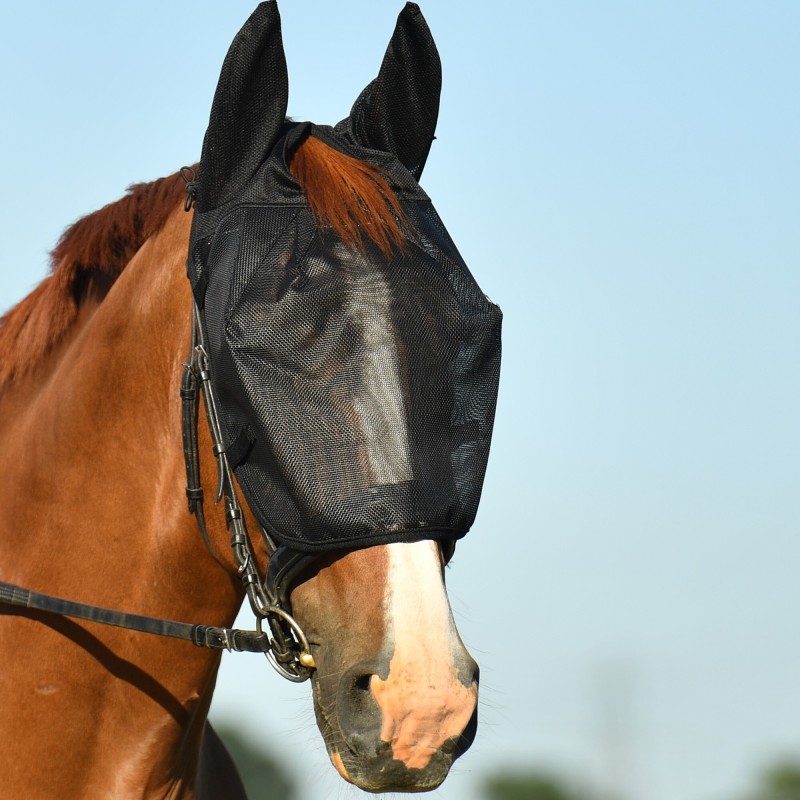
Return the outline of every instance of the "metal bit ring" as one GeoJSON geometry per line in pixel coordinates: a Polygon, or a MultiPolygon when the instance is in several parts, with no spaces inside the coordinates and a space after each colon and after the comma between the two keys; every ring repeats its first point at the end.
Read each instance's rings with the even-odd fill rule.
{"type": "Polygon", "coordinates": [[[293,635],[290,645],[293,660],[289,662],[294,669],[293,671],[279,661],[274,654],[272,645],[275,643],[275,639],[268,635],[271,647],[265,651],[266,658],[277,672],[285,678],[293,682],[299,683],[309,679],[311,675],[311,671],[315,666],[305,634],[297,621],[288,613],[279,607],[270,605],[265,610],[265,617],[256,617],[256,628],[259,634],[263,633],[263,618],[276,617],[288,625],[293,635]]]}

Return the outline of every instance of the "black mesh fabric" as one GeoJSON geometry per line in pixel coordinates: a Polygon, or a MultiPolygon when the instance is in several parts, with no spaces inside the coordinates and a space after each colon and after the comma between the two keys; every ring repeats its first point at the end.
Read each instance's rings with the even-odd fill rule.
{"type": "Polygon", "coordinates": [[[421,176],[434,136],[438,114],[441,85],[441,63],[431,34],[418,7],[410,2],[400,16],[377,77],[363,91],[354,104],[349,117],[336,126],[337,132],[374,150],[394,153],[418,181],[421,176]]]}
{"type": "MultiPolygon", "coordinates": [[[[423,538],[461,538],[471,526],[477,510],[489,451],[500,369],[500,311],[480,290],[411,170],[421,171],[433,134],[435,122],[423,121],[421,137],[412,142],[400,132],[388,152],[365,143],[350,120],[332,128],[304,123],[284,123],[256,165],[236,167],[246,178],[233,185],[210,188],[195,212],[188,273],[202,310],[224,439],[245,497],[262,526],[279,542],[306,553],[423,538]],[[344,244],[331,229],[319,227],[286,164],[293,150],[308,134],[347,154],[382,166],[407,219],[407,243],[388,259],[369,243],[364,254],[344,244]]],[[[419,40],[427,29],[416,7],[409,4],[397,24],[404,40],[412,33],[419,40]]],[[[273,3],[261,5],[247,25],[261,25],[276,10],[273,3]]],[[[234,64],[221,78],[217,96],[247,65],[234,64]]],[[[206,143],[224,141],[224,130],[214,130],[214,111],[206,143]]],[[[206,161],[215,155],[204,145],[200,190],[206,161]]],[[[275,46],[275,29],[263,38],[275,46]]]]}

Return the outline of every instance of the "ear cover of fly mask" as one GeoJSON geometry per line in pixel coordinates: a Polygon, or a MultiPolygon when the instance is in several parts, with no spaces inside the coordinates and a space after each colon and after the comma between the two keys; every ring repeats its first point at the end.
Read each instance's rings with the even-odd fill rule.
{"type": "Polygon", "coordinates": [[[346,135],[355,143],[367,148],[394,154],[415,178],[419,180],[432,144],[438,117],[442,75],[439,55],[431,33],[418,5],[408,2],[400,14],[377,77],[364,90],[353,105],[350,116],[336,126],[337,131],[346,135]]]}
{"type": "Polygon", "coordinates": [[[212,105],[209,123],[203,144],[197,198],[197,211],[202,214],[217,208],[240,196],[272,149],[283,128],[288,104],[288,77],[281,32],[281,20],[276,2],[271,0],[259,4],[234,39],[225,58],[212,105]]]}

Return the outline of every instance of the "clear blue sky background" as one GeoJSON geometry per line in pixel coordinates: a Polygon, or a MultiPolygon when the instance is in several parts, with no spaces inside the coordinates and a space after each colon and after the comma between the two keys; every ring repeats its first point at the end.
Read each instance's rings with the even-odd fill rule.
{"type": "MultiPolygon", "coordinates": [[[[505,310],[505,362],[495,442],[481,513],[447,576],[459,625],[483,668],[482,724],[477,743],[436,796],[442,800],[472,800],[471,781],[503,764],[543,764],[600,787],[617,788],[625,800],[736,800],[766,760],[800,751],[800,631],[798,597],[800,466],[799,157],[800,4],[793,1],[573,2],[430,0],[422,5],[444,60],[444,87],[438,137],[424,174],[424,184],[484,288],[505,310]]],[[[129,183],[163,175],[197,158],[219,69],[228,44],[254,2],[3,3],[0,9],[0,153],[4,187],[0,195],[0,307],[9,307],[44,277],[48,252],[67,223],[118,197],[129,183]]],[[[336,122],[377,70],[401,2],[284,0],[282,9],[294,118],[336,122]]],[[[258,657],[226,657],[213,715],[238,720],[293,760],[308,800],[356,796],[334,777],[313,724],[308,688],[285,685],[258,657]]]]}

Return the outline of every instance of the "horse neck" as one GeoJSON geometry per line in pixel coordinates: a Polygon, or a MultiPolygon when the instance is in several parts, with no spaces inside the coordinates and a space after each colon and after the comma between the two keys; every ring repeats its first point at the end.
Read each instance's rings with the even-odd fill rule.
{"type": "MultiPolygon", "coordinates": [[[[0,429],[0,449],[7,461],[0,489],[0,579],[49,594],[129,612],[213,625],[230,625],[242,600],[238,582],[209,555],[186,508],[180,424],[179,385],[188,342],[190,297],[183,268],[189,217],[176,213],[159,234],[146,242],[94,310],[86,309],[78,325],[54,356],[0,397],[0,416],[12,412],[14,423],[0,429]]],[[[25,764],[36,755],[54,766],[49,777],[59,785],[51,796],[141,796],[142,785],[160,787],[192,776],[220,656],[189,644],[31,612],[0,617],[0,646],[22,651],[14,672],[0,676],[0,727],[20,749],[11,779],[25,796],[25,764]],[[60,761],[52,755],[63,750],[70,755],[60,761]]],[[[210,532],[220,553],[226,552],[224,523],[211,513],[210,532]]],[[[205,483],[213,477],[213,463],[201,464],[205,483]]]]}

